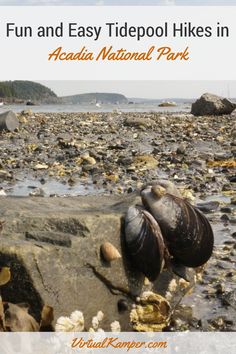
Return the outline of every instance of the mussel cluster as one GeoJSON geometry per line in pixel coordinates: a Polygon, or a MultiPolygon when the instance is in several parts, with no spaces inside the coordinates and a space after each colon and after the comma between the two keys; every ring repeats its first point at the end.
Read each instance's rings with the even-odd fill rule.
{"type": "Polygon", "coordinates": [[[150,281],[154,281],[165,267],[170,267],[177,275],[182,276],[181,268],[190,267],[198,267],[206,263],[211,256],[213,250],[214,238],[212,229],[210,224],[206,217],[195,207],[186,200],[181,197],[176,189],[170,183],[160,182],[154,185],[145,187],[141,192],[142,206],[132,206],[128,209],[125,220],[125,235],[127,248],[131,258],[136,268],[144,274],[150,281]]]}

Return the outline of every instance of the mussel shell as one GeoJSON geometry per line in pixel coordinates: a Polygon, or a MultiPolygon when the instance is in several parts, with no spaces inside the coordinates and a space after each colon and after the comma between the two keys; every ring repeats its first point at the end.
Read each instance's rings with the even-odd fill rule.
{"type": "Polygon", "coordinates": [[[165,191],[165,193],[168,193],[178,197],[181,197],[181,195],[179,191],[175,185],[175,184],[168,180],[161,179],[157,179],[157,180],[149,182],[149,183],[144,184],[141,190],[144,190],[149,187],[155,187],[153,188],[159,187],[163,188],[165,191]]]}
{"type": "Polygon", "coordinates": [[[136,268],[146,276],[150,281],[154,281],[160,273],[164,264],[164,254],[165,246],[161,231],[156,221],[150,213],[145,210],[134,207],[130,207],[127,212],[125,220],[125,236],[127,249],[131,259],[136,268]]]}
{"type": "Polygon", "coordinates": [[[149,187],[141,192],[142,201],[145,206],[155,218],[159,225],[170,254],[178,261],[188,267],[197,267],[203,265],[211,256],[213,250],[214,238],[212,229],[209,222],[206,218],[200,211],[185,200],[177,197],[168,193],[158,198],[153,191],[153,187],[149,187]]]}

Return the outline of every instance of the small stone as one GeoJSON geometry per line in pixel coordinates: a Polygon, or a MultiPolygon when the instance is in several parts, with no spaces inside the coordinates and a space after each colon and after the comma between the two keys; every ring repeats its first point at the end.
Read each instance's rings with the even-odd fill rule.
{"type": "Polygon", "coordinates": [[[222,188],[222,191],[231,191],[231,185],[229,184],[224,184],[222,188]]]}
{"type": "Polygon", "coordinates": [[[20,123],[22,124],[26,124],[28,122],[25,116],[20,115],[19,118],[18,117],[20,123]]]}
{"type": "Polygon", "coordinates": [[[0,187],[0,196],[7,196],[7,195],[3,188],[0,187]]]}
{"type": "Polygon", "coordinates": [[[236,232],[235,232],[230,235],[234,238],[236,238],[236,232]]]}
{"type": "Polygon", "coordinates": [[[231,213],[232,211],[230,207],[222,207],[220,210],[221,212],[226,213],[231,213]]]}
{"type": "Polygon", "coordinates": [[[225,222],[229,222],[230,219],[229,219],[228,215],[224,214],[223,214],[220,219],[225,222]]]}
{"type": "Polygon", "coordinates": [[[90,165],[95,165],[96,163],[96,162],[95,158],[92,157],[88,154],[90,153],[85,153],[85,154],[81,156],[81,160],[82,159],[84,163],[86,163],[90,165]]]}
{"type": "Polygon", "coordinates": [[[216,293],[220,295],[224,293],[225,291],[225,285],[222,283],[218,283],[220,284],[216,284],[215,289],[216,289],[216,293]]]}
{"type": "Polygon", "coordinates": [[[236,197],[232,197],[231,199],[231,203],[232,205],[236,205],[236,197]]]}
{"type": "Polygon", "coordinates": [[[127,192],[128,194],[134,192],[134,189],[132,187],[128,187],[127,192]]]}
{"type": "Polygon", "coordinates": [[[127,300],[123,299],[119,299],[117,304],[118,310],[120,313],[127,311],[129,308],[129,306],[127,300]]]}
{"type": "Polygon", "coordinates": [[[196,198],[194,196],[191,190],[186,189],[182,189],[184,190],[181,190],[181,194],[183,198],[188,200],[190,202],[194,202],[196,198]]]}
{"type": "Polygon", "coordinates": [[[43,189],[41,188],[36,188],[35,190],[29,193],[29,196],[38,197],[44,197],[45,195],[45,193],[43,189]]]}
{"type": "Polygon", "coordinates": [[[101,245],[101,251],[102,255],[105,260],[105,261],[110,262],[118,259],[122,257],[121,256],[119,252],[116,248],[117,247],[113,246],[110,242],[106,242],[101,245]]]}
{"type": "Polygon", "coordinates": [[[217,136],[216,139],[219,143],[222,143],[224,141],[224,137],[222,136],[217,136]]]}
{"type": "Polygon", "coordinates": [[[230,177],[229,181],[232,183],[236,183],[236,176],[231,176],[233,177],[230,177]]]}
{"type": "Polygon", "coordinates": [[[185,154],[186,150],[186,146],[183,144],[182,144],[177,148],[176,153],[179,154],[185,154]]]}
{"type": "Polygon", "coordinates": [[[50,167],[46,164],[44,164],[38,163],[40,164],[36,164],[34,168],[36,170],[45,170],[49,168],[50,167]]]}
{"type": "Polygon", "coordinates": [[[158,167],[158,162],[153,156],[149,155],[138,155],[140,156],[136,156],[133,163],[131,167],[134,167],[134,171],[136,171],[137,168],[144,171],[150,169],[156,169],[157,165],[158,167]]]}
{"type": "Polygon", "coordinates": [[[33,115],[33,111],[30,109],[26,109],[28,110],[23,110],[21,113],[22,116],[32,116],[33,115]]]}
{"type": "Polygon", "coordinates": [[[119,176],[115,174],[110,174],[112,175],[106,175],[106,179],[110,181],[115,183],[119,181],[119,176]]]}

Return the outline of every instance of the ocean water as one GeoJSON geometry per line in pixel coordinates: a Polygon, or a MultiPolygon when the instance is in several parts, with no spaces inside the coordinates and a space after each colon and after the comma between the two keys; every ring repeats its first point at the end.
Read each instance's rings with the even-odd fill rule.
{"type": "Polygon", "coordinates": [[[190,113],[191,108],[191,104],[183,102],[178,102],[175,107],[159,107],[157,103],[150,103],[146,103],[120,104],[102,104],[98,107],[95,105],[68,104],[52,104],[44,105],[27,106],[23,104],[14,105],[8,105],[0,106],[0,113],[6,111],[11,110],[17,113],[23,111],[21,110],[30,109],[34,112],[42,112],[46,113],[53,112],[66,112],[70,113],[75,112],[114,112],[112,111],[119,112],[161,112],[159,113],[183,112],[190,113]]]}

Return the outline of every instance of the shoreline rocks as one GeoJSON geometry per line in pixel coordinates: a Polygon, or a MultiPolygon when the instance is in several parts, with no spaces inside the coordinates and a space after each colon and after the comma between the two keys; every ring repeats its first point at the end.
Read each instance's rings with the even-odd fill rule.
{"type": "Polygon", "coordinates": [[[220,115],[231,114],[236,108],[236,104],[225,98],[215,95],[209,93],[205,93],[194,103],[192,105],[191,113],[196,116],[212,115],[216,115],[216,116],[220,115]]]}
{"type": "Polygon", "coordinates": [[[126,194],[139,189],[141,184],[161,178],[167,178],[171,181],[186,188],[191,188],[196,194],[204,191],[203,185],[208,185],[207,193],[220,192],[231,177],[236,153],[232,132],[234,125],[232,116],[222,116],[220,120],[215,116],[196,117],[189,115],[166,114],[165,121],[160,113],[123,113],[119,116],[115,113],[25,113],[19,116],[20,124],[18,131],[0,133],[0,187],[4,188],[7,195],[14,195],[16,191],[22,195],[34,194],[33,189],[38,188],[43,190],[44,195],[111,194],[126,194]]]}

